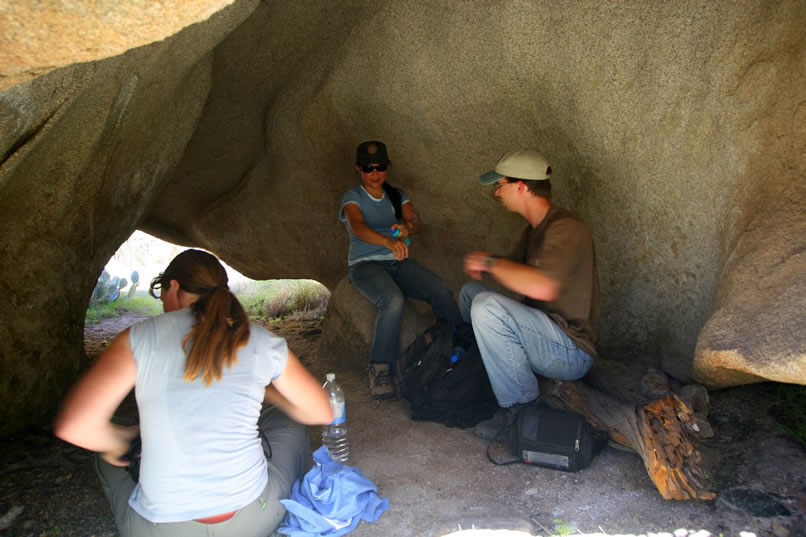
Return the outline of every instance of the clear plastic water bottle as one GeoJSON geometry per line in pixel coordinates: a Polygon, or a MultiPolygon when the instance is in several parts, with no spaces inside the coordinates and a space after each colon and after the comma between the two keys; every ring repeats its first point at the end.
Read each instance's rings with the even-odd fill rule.
{"type": "Polygon", "coordinates": [[[335,382],[335,373],[329,373],[325,376],[327,380],[323,386],[328,394],[331,408],[333,412],[334,418],[330,424],[323,427],[322,432],[322,442],[328,449],[332,458],[344,464],[348,462],[349,450],[346,423],[346,408],[344,394],[342,388],[335,382]]]}

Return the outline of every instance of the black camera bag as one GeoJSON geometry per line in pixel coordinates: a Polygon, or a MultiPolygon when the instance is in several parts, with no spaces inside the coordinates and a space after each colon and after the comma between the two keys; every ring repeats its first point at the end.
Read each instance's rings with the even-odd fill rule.
{"type": "Polygon", "coordinates": [[[575,472],[589,466],[595,455],[599,453],[607,441],[607,431],[597,431],[581,414],[567,409],[553,408],[545,403],[545,399],[541,396],[535,405],[524,408],[518,415],[515,421],[507,430],[507,438],[511,454],[518,458],[502,463],[493,460],[488,449],[488,457],[494,464],[509,464],[519,462],[570,472],[575,472]]]}

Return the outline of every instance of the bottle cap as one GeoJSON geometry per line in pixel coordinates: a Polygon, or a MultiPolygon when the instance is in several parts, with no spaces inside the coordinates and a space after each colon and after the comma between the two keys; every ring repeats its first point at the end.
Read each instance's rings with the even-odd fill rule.
{"type": "Polygon", "coordinates": [[[331,381],[335,380],[335,373],[327,373],[326,375],[326,379],[327,381],[331,381]]]}

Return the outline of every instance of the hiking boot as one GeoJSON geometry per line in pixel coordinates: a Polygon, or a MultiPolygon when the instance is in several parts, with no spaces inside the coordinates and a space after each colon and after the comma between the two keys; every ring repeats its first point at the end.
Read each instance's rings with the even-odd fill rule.
{"type": "Polygon", "coordinates": [[[499,408],[492,418],[483,421],[477,424],[474,428],[474,434],[478,437],[487,440],[492,440],[504,437],[504,432],[508,427],[514,423],[522,409],[531,403],[519,403],[507,408],[499,408]]]}
{"type": "Polygon", "coordinates": [[[369,365],[370,391],[371,397],[375,399],[388,399],[395,397],[395,389],[392,383],[390,371],[390,365],[385,363],[374,363],[369,365]]]}

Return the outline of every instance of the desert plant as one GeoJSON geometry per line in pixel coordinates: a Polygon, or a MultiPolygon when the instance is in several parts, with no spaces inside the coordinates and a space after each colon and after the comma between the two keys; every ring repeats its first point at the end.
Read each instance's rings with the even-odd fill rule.
{"type": "Polygon", "coordinates": [[[295,280],[280,282],[272,288],[273,292],[268,294],[263,300],[262,307],[262,314],[268,320],[284,318],[299,320],[311,320],[321,318],[325,313],[330,294],[326,287],[313,280],[295,280]]]}
{"type": "MultiPolygon", "coordinates": [[[[129,285],[127,278],[112,277],[105,269],[98,280],[90,300],[90,304],[101,304],[115,301],[120,297],[121,291],[129,285]]],[[[131,273],[132,285],[128,293],[128,298],[132,298],[136,292],[137,283],[139,282],[139,273],[135,271],[131,273]]]]}
{"type": "Polygon", "coordinates": [[[555,535],[563,537],[570,535],[574,530],[567,522],[559,518],[554,520],[555,526],[555,535]]]}
{"type": "Polygon", "coordinates": [[[326,307],[330,294],[328,290],[322,285],[310,280],[297,280],[292,293],[290,308],[292,312],[321,310],[326,307]]]}
{"type": "Polygon", "coordinates": [[[131,300],[135,295],[139,281],[139,275],[138,271],[133,271],[131,275],[132,283],[131,288],[130,286],[127,297],[131,300]]]}
{"type": "Polygon", "coordinates": [[[271,296],[264,300],[263,307],[263,313],[267,319],[273,319],[280,318],[287,314],[291,310],[290,305],[292,298],[288,286],[283,285],[278,287],[275,293],[271,296]]]}

